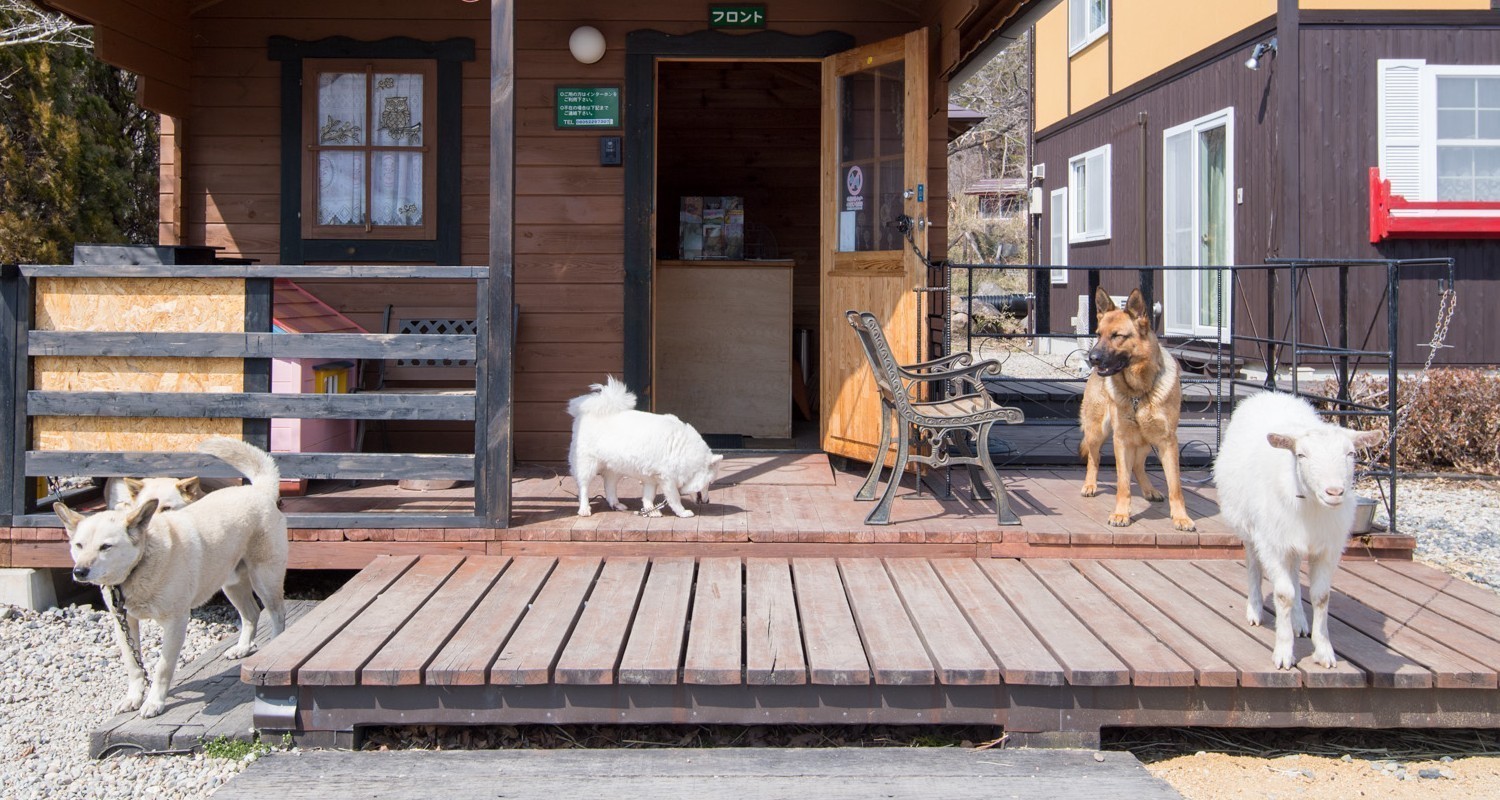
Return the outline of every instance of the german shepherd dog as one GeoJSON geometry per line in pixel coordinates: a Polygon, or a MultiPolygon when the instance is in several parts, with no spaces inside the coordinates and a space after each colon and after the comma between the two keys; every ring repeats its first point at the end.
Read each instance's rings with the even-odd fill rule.
{"type": "Polygon", "coordinates": [[[1101,447],[1106,437],[1112,434],[1117,476],[1115,507],[1107,522],[1114,527],[1130,525],[1130,477],[1132,472],[1145,497],[1154,503],[1164,499],[1147,478],[1144,461],[1152,448],[1156,449],[1166,478],[1171,519],[1178,530],[1195,531],[1195,523],[1187,516],[1181,487],[1177,430],[1181,401],[1180,367],[1155,336],[1143,296],[1138,288],[1131,293],[1124,309],[1119,309],[1112,298],[1101,287],[1096,294],[1098,339],[1088,354],[1088,363],[1093,369],[1086,383],[1080,415],[1082,438],[1080,454],[1088,463],[1081,494],[1087,498],[1096,495],[1101,447]]]}

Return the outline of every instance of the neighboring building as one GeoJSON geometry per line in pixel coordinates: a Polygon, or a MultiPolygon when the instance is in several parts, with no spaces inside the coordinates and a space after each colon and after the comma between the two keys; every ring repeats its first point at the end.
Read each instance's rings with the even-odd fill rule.
{"type": "MultiPolygon", "coordinates": [[[[1257,264],[1268,258],[1387,258],[1454,257],[1457,265],[1459,307],[1439,363],[1485,365],[1500,363],[1500,337],[1482,333],[1483,320],[1500,298],[1500,243],[1495,242],[1500,214],[1500,14],[1489,0],[1162,0],[1149,2],[1064,0],[1035,23],[1034,160],[1047,201],[1038,240],[1040,263],[1072,267],[1051,293],[1051,330],[1072,331],[1067,318],[1087,289],[1088,265],[1173,265],[1257,264]],[[1383,186],[1371,181],[1373,167],[1404,200],[1381,201],[1383,186]]],[[[1153,293],[1162,304],[1162,331],[1211,341],[1219,335],[1213,299],[1220,287],[1235,331],[1250,334],[1244,310],[1264,308],[1265,285],[1245,273],[1239,285],[1216,286],[1211,273],[1157,273],[1153,293]]],[[[1401,280],[1401,325],[1396,352],[1402,364],[1424,361],[1436,307],[1437,272],[1419,269],[1401,280]]],[[[1374,319],[1386,286],[1382,281],[1357,281],[1351,288],[1351,319],[1374,319]]],[[[1104,273],[1105,288],[1122,295],[1136,278],[1104,273]]],[[[1337,296],[1329,277],[1312,278],[1321,304],[1337,296]]]]}
{"type": "Polygon", "coordinates": [[[1026,212],[1027,181],[1020,178],[990,178],[977,181],[963,189],[962,194],[974,199],[977,217],[982,221],[995,222],[1012,219],[1026,212]]]}

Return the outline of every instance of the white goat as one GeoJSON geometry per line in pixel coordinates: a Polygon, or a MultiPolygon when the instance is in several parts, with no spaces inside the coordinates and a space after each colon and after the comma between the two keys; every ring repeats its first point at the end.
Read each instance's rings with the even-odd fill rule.
{"type": "Polygon", "coordinates": [[[1293,637],[1310,632],[1301,603],[1299,569],[1302,558],[1308,561],[1310,599],[1314,610],[1312,630],[1313,661],[1331,669],[1337,662],[1327,631],[1327,608],[1333,575],[1347,541],[1356,507],[1353,492],[1356,447],[1374,447],[1385,438],[1381,431],[1357,432],[1323,422],[1309,403],[1292,395],[1267,392],[1246,400],[1234,410],[1213,468],[1222,515],[1244,542],[1248,573],[1247,621],[1258,626],[1262,618],[1262,572],[1271,579],[1276,615],[1274,665],[1281,670],[1293,667],[1293,637]]]}

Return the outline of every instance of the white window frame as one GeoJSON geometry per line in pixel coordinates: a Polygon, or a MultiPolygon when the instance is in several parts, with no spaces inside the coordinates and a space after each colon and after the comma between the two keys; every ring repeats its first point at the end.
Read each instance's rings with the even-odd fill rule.
{"type": "Polygon", "coordinates": [[[1069,196],[1073,202],[1088,203],[1089,193],[1096,190],[1102,193],[1102,219],[1097,227],[1087,230],[1077,229],[1079,215],[1069,212],[1068,217],[1068,239],[1070,243],[1081,243],[1107,240],[1111,238],[1112,217],[1111,198],[1112,191],[1111,170],[1111,145],[1107,144],[1070,158],[1068,162],[1068,182],[1069,196]],[[1076,186],[1075,180],[1080,165],[1084,171],[1087,187],[1076,186]],[[1089,165],[1091,160],[1099,169],[1100,177],[1096,183],[1089,165]]]}
{"type": "Polygon", "coordinates": [[[1110,8],[1109,0],[1104,0],[1104,9],[1103,18],[1099,26],[1089,30],[1087,18],[1089,4],[1094,0],[1068,0],[1068,29],[1069,41],[1068,56],[1072,57],[1109,32],[1110,8]]]}
{"type": "MultiPolygon", "coordinates": [[[[1488,78],[1500,77],[1500,65],[1428,65],[1421,67],[1419,105],[1421,189],[1421,197],[1409,199],[1433,202],[1438,200],[1437,179],[1437,82],[1440,77],[1465,77],[1488,78]]],[[[1494,144],[1495,140],[1476,140],[1471,141],[1477,145],[1494,144]]]]}
{"type": "Polygon", "coordinates": [[[1048,212],[1049,220],[1049,264],[1054,267],[1050,272],[1050,283],[1054,285],[1065,285],[1068,281],[1068,244],[1067,227],[1068,191],[1066,187],[1051,191],[1049,198],[1048,212]]]}
{"type": "Polygon", "coordinates": [[[1379,59],[1377,63],[1377,162],[1382,178],[1390,181],[1392,193],[1416,202],[1437,202],[1437,81],[1439,77],[1500,77],[1500,65],[1470,65],[1428,64],[1422,59],[1379,59]]]}
{"type": "MultiPolygon", "coordinates": [[[[1193,238],[1195,242],[1202,239],[1198,224],[1198,211],[1200,207],[1197,147],[1196,135],[1200,132],[1221,126],[1225,128],[1225,161],[1226,257],[1229,264],[1235,264],[1235,243],[1234,108],[1229,107],[1162,131],[1163,178],[1162,215],[1163,263],[1166,256],[1166,245],[1171,235],[1166,193],[1170,190],[1165,181],[1165,167],[1168,156],[1166,142],[1174,136],[1186,133],[1193,135],[1192,179],[1193,195],[1190,200],[1194,216],[1193,238]]],[[[1163,322],[1164,330],[1169,334],[1214,338],[1227,342],[1233,331],[1233,281],[1230,273],[1223,273],[1223,291],[1222,326],[1199,325],[1197,317],[1199,270],[1169,270],[1164,273],[1163,322]],[[1171,285],[1179,280],[1189,280],[1192,288],[1186,322],[1181,317],[1181,310],[1173,307],[1171,285]]],[[[1200,266],[1200,247],[1194,246],[1191,266],[1200,266]]]]}

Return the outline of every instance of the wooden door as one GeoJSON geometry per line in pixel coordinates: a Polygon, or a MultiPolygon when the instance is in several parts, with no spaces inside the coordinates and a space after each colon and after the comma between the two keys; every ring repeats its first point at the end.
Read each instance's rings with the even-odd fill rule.
{"type": "Polygon", "coordinates": [[[908,364],[924,358],[918,334],[919,296],[912,291],[925,283],[925,268],[896,224],[903,215],[914,222],[911,233],[922,252],[927,253],[928,87],[928,33],[920,29],[902,37],[862,46],[823,60],[820,376],[822,448],[829,453],[871,462],[879,440],[879,400],[867,360],[844,316],[847,310],[869,311],[879,316],[897,361],[908,364]]]}

